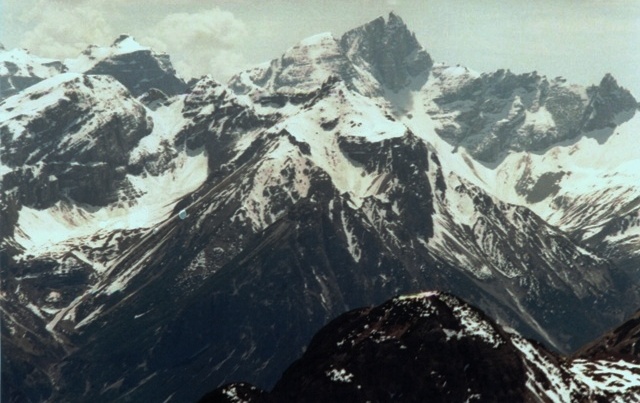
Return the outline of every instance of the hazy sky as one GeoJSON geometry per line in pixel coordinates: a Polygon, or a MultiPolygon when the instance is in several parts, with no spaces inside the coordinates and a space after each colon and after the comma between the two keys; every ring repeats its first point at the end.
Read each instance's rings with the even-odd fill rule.
{"type": "Polygon", "coordinates": [[[60,58],[74,57],[89,44],[108,45],[121,33],[130,33],[141,43],[169,53],[178,71],[187,78],[208,73],[221,80],[246,67],[277,57],[286,49],[307,36],[328,31],[337,36],[348,30],[394,10],[416,33],[418,39],[437,62],[461,64],[482,73],[506,67],[517,73],[535,70],[550,77],[561,75],[578,84],[598,83],[605,73],[610,72],[640,99],[640,0],[352,0],[301,1],[297,0],[265,0],[261,1],[229,0],[0,0],[0,40],[7,48],[24,47],[37,55],[60,58]]]}

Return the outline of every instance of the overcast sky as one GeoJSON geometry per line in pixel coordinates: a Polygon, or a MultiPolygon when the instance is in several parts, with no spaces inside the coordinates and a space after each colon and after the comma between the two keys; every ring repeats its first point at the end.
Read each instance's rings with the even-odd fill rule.
{"type": "Polygon", "coordinates": [[[418,39],[436,61],[464,65],[481,73],[507,67],[518,74],[535,70],[550,77],[562,76],[578,84],[598,83],[605,73],[610,72],[640,99],[640,0],[324,0],[265,0],[261,1],[233,0],[0,0],[0,41],[8,48],[23,47],[38,55],[57,58],[74,57],[89,44],[108,45],[121,33],[130,33],[141,43],[169,53],[178,71],[187,78],[208,73],[221,80],[246,67],[277,57],[290,46],[310,35],[328,31],[337,36],[348,30],[394,10],[416,34],[418,39]]]}

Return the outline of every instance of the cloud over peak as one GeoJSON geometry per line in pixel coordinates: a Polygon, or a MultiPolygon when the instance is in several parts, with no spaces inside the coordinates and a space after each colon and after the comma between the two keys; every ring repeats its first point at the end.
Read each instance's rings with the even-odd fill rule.
{"type": "MultiPolygon", "coordinates": [[[[206,74],[211,74],[222,81],[247,65],[240,49],[249,36],[246,24],[232,13],[216,7],[189,12],[158,13],[154,11],[150,1],[133,4],[120,1],[94,0],[66,0],[44,1],[38,0],[25,5],[24,12],[18,15],[27,28],[21,38],[19,45],[40,56],[61,59],[75,57],[89,45],[109,46],[121,32],[131,33],[142,44],[170,55],[176,69],[186,79],[206,74]],[[144,21],[139,24],[131,24],[132,15],[140,18],[141,7],[150,9],[144,21]],[[127,7],[132,8],[131,13],[127,14],[127,7]]],[[[156,2],[159,8],[167,2],[156,2]]]]}
{"type": "Polygon", "coordinates": [[[243,22],[237,18],[230,12],[214,8],[194,13],[183,12],[170,14],[165,17],[154,26],[150,30],[141,40],[158,50],[165,51],[169,53],[175,61],[176,68],[183,74],[189,76],[196,76],[206,74],[212,74],[216,77],[226,78],[243,66],[244,61],[242,55],[238,49],[242,46],[242,42],[248,40],[248,30],[243,22]]]}

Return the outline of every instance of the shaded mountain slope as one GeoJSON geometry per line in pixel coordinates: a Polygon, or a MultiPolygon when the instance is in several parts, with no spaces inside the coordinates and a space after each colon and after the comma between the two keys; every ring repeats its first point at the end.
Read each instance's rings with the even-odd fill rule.
{"type": "Polygon", "coordinates": [[[301,357],[286,370],[271,392],[265,392],[246,384],[228,384],[204,396],[199,402],[231,402],[240,395],[248,402],[297,402],[350,401],[354,402],[433,401],[439,402],[464,401],[581,402],[602,401],[630,401],[640,398],[640,366],[631,362],[581,359],[571,360],[548,351],[543,347],[512,332],[507,332],[479,310],[449,294],[437,292],[425,292],[414,295],[397,297],[376,307],[358,309],[344,314],[332,321],[316,334],[301,357]]]}

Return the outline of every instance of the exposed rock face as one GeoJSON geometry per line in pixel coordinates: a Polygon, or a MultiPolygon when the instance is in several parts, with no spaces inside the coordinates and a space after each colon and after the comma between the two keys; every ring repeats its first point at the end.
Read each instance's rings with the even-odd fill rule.
{"type": "Polygon", "coordinates": [[[325,33],[306,39],[288,50],[281,58],[273,60],[267,69],[257,68],[232,80],[232,87],[239,92],[246,92],[251,91],[251,86],[267,87],[282,93],[292,93],[307,92],[316,89],[333,74],[340,77],[350,78],[352,82],[358,79],[359,75],[345,56],[336,39],[331,34],[325,33]]]}
{"type": "Polygon", "coordinates": [[[397,91],[410,85],[413,79],[421,77],[424,82],[433,63],[429,55],[416,40],[415,36],[398,16],[391,13],[387,20],[381,17],[363,26],[347,32],[338,40],[328,33],[318,35],[305,40],[288,50],[281,58],[273,60],[268,66],[261,66],[233,77],[229,84],[237,93],[251,93],[257,96],[266,90],[270,92],[293,93],[317,89],[332,76],[339,77],[351,88],[368,95],[381,94],[386,90],[397,91]]]}
{"type": "Polygon", "coordinates": [[[130,96],[127,90],[110,77],[87,76],[69,73],[48,80],[30,88],[24,93],[3,102],[0,107],[10,118],[0,124],[0,134],[2,138],[2,162],[10,170],[3,175],[3,187],[6,192],[13,193],[21,205],[43,209],[51,206],[61,199],[69,198],[77,202],[100,206],[114,201],[118,184],[124,180],[129,153],[139,140],[151,132],[153,124],[146,114],[145,108],[130,96]]]}
{"type": "Polygon", "coordinates": [[[156,110],[159,106],[164,105],[168,102],[169,96],[160,90],[155,88],[151,88],[146,92],[139,97],[139,101],[152,110],[156,110]]]}
{"type": "Polygon", "coordinates": [[[578,357],[592,359],[606,359],[615,360],[622,359],[633,362],[640,363],[640,311],[638,311],[626,322],[603,336],[599,339],[581,349],[574,355],[578,357]]]}
{"type": "Polygon", "coordinates": [[[427,74],[433,63],[430,56],[417,41],[414,34],[409,30],[400,17],[391,12],[386,21],[381,17],[363,26],[347,32],[340,38],[340,44],[344,52],[354,64],[367,67],[382,84],[393,91],[397,91],[408,85],[412,79],[422,74],[427,74]]]}
{"type": "Polygon", "coordinates": [[[176,145],[183,143],[190,149],[205,147],[210,154],[211,170],[216,170],[220,165],[219,161],[226,160],[229,156],[222,156],[228,146],[236,140],[245,131],[266,126],[274,123],[277,118],[267,119],[257,116],[251,105],[238,99],[234,93],[226,86],[222,85],[209,76],[205,76],[195,83],[185,98],[181,115],[192,120],[177,135],[174,141],[176,145]],[[211,141],[214,136],[216,141],[211,141]]]}
{"type": "Polygon", "coordinates": [[[616,80],[610,74],[606,74],[603,78],[598,86],[592,86],[587,89],[587,93],[589,97],[589,103],[585,109],[582,127],[583,131],[589,131],[601,129],[612,128],[630,118],[638,110],[638,103],[629,91],[619,86],[616,80]],[[626,113],[626,116],[620,116],[621,113],[626,113]]]}
{"type": "MultiPolygon", "coordinates": [[[[176,72],[173,68],[168,55],[155,53],[149,49],[142,48],[132,51],[114,52],[109,57],[101,59],[84,74],[110,75],[122,83],[135,96],[139,96],[153,87],[169,95],[173,95],[183,93],[187,87],[183,80],[176,76],[176,72]]],[[[139,44],[131,44],[134,39],[127,35],[122,35],[112,44],[111,49],[125,48],[139,44]]],[[[97,58],[94,54],[95,48],[88,48],[83,55],[90,59],[97,58]]]]}
{"type": "Polygon", "coordinates": [[[67,68],[61,61],[34,56],[24,49],[20,49],[6,50],[3,46],[0,50],[0,101],[19,92],[28,87],[53,76],[67,71],[67,68]]]}
{"type": "Polygon", "coordinates": [[[505,331],[479,310],[448,294],[435,292],[429,292],[396,298],[377,307],[354,310],[335,319],[316,334],[301,357],[286,370],[271,392],[260,391],[245,384],[227,385],[207,395],[200,401],[234,402],[240,391],[252,392],[241,395],[248,402],[315,402],[338,401],[361,402],[429,401],[440,402],[464,401],[579,402],[615,400],[623,401],[640,398],[640,365],[622,361],[569,360],[549,352],[542,346],[505,331]],[[604,382],[601,377],[607,369],[612,371],[604,382]]]}
{"type": "Polygon", "coordinates": [[[28,51],[21,49],[14,49],[10,50],[0,49],[0,100],[7,98],[41,81],[61,73],[70,72],[94,75],[109,75],[121,82],[135,97],[139,96],[152,89],[156,89],[170,96],[186,92],[187,85],[176,73],[167,54],[158,53],[140,45],[130,35],[122,35],[109,47],[101,47],[93,45],[86,49],[78,58],[63,60],[47,59],[31,55],[28,51]]]}
{"type": "Polygon", "coordinates": [[[449,295],[427,296],[393,300],[375,308],[352,311],[333,321],[319,332],[310,343],[303,356],[287,369],[272,391],[275,401],[463,401],[471,396],[481,396],[487,400],[506,401],[526,400],[526,370],[514,346],[506,341],[510,337],[487,319],[449,295]]]}
{"type": "Polygon", "coordinates": [[[437,133],[452,144],[463,146],[476,158],[485,162],[499,162],[511,151],[541,151],[560,141],[571,139],[598,129],[611,129],[631,118],[638,108],[637,102],[628,91],[620,87],[610,75],[605,76],[599,86],[594,86],[587,89],[566,85],[562,77],[550,80],[535,73],[516,75],[507,70],[499,70],[495,73],[478,75],[463,68],[453,69],[436,67],[433,74],[441,83],[441,92],[434,100],[438,106],[431,113],[434,118],[444,123],[437,133]]]}

